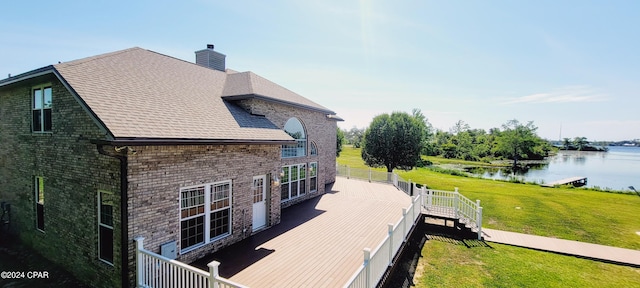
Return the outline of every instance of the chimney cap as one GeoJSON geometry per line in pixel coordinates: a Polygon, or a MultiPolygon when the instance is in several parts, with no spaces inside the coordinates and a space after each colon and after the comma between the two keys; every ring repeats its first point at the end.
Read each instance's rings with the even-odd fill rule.
{"type": "Polygon", "coordinates": [[[207,44],[207,49],[212,49],[213,50],[214,49],[214,45],[212,44],[207,44]]]}

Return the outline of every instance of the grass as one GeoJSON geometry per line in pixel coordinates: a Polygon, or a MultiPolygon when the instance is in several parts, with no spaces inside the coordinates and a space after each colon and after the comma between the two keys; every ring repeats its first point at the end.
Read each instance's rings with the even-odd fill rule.
{"type": "MultiPolygon", "coordinates": [[[[419,168],[409,171],[397,171],[401,177],[426,185],[431,189],[452,190],[457,186],[462,194],[471,199],[480,199],[483,207],[483,227],[600,244],[640,250],[640,237],[636,232],[640,231],[640,197],[634,194],[625,194],[605,193],[576,188],[547,188],[531,184],[522,184],[469,177],[463,177],[440,173],[424,168],[419,168]]],[[[341,155],[337,160],[339,164],[359,168],[367,168],[360,156],[360,148],[344,147],[341,155]]],[[[374,170],[386,171],[383,167],[374,170]]]]}
{"type": "MultiPolygon", "coordinates": [[[[426,185],[431,189],[452,190],[457,186],[461,193],[471,199],[480,199],[483,207],[483,227],[635,249],[640,249],[640,236],[635,233],[640,230],[640,197],[633,194],[602,193],[588,189],[564,188],[546,188],[532,184],[523,184],[452,175],[447,169],[418,168],[410,171],[396,171],[401,177],[426,185]]],[[[415,274],[414,283],[418,287],[636,287],[640,280],[640,269],[588,260],[580,258],[493,243],[488,247],[477,247],[468,248],[459,241],[447,238],[437,237],[426,242],[422,249],[422,255],[415,274]]],[[[339,164],[359,168],[368,168],[361,159],[360,150],[345,146],[342,154],[337,160],[339,164]]],[[[430,157],[429,161],[439,164],[471,165],[471,163],[430,157]]]]}
{"type": "Polygon", "coordinates": [[[640,269],[571,257],[545,252],[499,244],[490,244],[491,247],[475,247],[469,248],[458,241],[437,236],[424,245],[420,262],[415,275],[414,282],[416,287],[633,287],[638,285],[640,269]]]}

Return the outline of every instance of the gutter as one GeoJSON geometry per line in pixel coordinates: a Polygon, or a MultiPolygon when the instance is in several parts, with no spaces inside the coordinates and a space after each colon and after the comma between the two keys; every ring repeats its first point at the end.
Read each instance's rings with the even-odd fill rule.
{"type": "Polygon", "coordinates": [[[121,254],[121,287],[129,287],[129,270],[128,255],[129,249],[128,226],[128,159],[126,155],[127,152],[121,153],[114,152],[112,153],[105,151],[103,144],[98,144],[97,149],[100,154],[118,159],[120,162],[120,199],[121,205],[120,209],[121,235],[121,242],[120,246],[121,254]]]}
{"type": "Polygon", "coordinates": [[[257,144],[274,145],[293,144],[297,143],[292,137],[291,140],[254,140],[232,139],[206,139],[160,138],[117,138],[113,140],[93,140],[92,143],[102,145],[125,146],[144,146],[167,145],[206,145],[235,144],[235,145],[250,144],[256,145],[257,144]]]}

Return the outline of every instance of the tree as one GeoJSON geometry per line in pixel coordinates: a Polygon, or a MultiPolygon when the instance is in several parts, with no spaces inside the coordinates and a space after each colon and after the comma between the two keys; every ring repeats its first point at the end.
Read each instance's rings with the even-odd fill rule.
{"type": "Polygon", "coordinates": [[[450,128],[450,133],[454,135],[456,135],[462,132],[466,131],[470,129],[470,127],[468,124],[461,120],[458,120],[454,125],[454,126],[450,128]]]}
{"type": "Polygon", "coordinates": [[[342,150],[342,148],[345,136],[344,135],[343,131],[339,128],[337,128],[337,135],[336,140],[337,138],[336,145],[336,157],[339,157],[342,150]]]}
{"type": "Polygon", "coordinates": [[[416,121],[422,125],[422,129],[423,133],[422,132],[421,149],[421,154],[428,155],[432,154],[435,149],[434,144],[432,140],[433,136],[433,129],[432,125],[428,121],[428,120],[422,113],[420,109],[414,108],[412,111],[412,116],[416,121]]]}
{"type": "Polygon", "coordinates": [[[570,138],[564,138],[563,140],[563,144],[564,150],[569,150],[572,146],[572,144],[570,138]]]}
{"type": "Polygon", "coordinates": [[[364,131],[364,129],[360,129],[354,126],[348,131],[344,131],[346,142],[347,144],[351,144],[352,146],[356,148],[360,148],[364,131]]]}
{"type": "Polygon", "coordinates": [[[361,155],[366,164],[373,167],[386,167],[388,172],[392,172],[396,167],[405,170],[410,170],[415,166],[420,158],[424,133],[424,124],[416,117],[411,116],[407,113],[403,112],[394,112],[390,115],[386,113],[375,117],[370,125],[365,131],[361,155]]]}
{"type": "Polygon", "coordinates": [[[545,151],[536,151],[535,147],[543,142],[536,134],[537,127],[531,121],[524,125],[516,120],[509,120],[508,122],[502,125],[503,130],[496,139],[497,142],[495,148],[496,152],[508,158],[513,160],[513,168],[516,169],[519,159],[526,159],[533,155],[545,151]]]}
{"type": "Polygon", "coordinates": [[[576,147],[578,151],[582,151],[587,145],[588,147],[589,142],[588,142],[586,137],[575,137],[573,141],[573,143],[576,147]]]}

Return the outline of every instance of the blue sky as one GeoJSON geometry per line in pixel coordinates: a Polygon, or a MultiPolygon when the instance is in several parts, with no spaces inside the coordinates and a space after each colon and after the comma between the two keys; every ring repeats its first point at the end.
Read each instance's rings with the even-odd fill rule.
{"type": "Polygon", "coordinates": [[[540,136],[550,139],[582,136],[592,140],[619,140],[640,138],[640,30],[640,1],[319,1],[216,1],[194,0],[170,1],[99,1],[13,1],[4,5],[0,25],[0,79],[52,64],[137,46],[189,61],[195,61],[194,51],[202,49],[209,43],[215,44],[216,50],[227,55],[227,67],[240,71],[252,71],[335,111],[347,121],[338,124],[343,128],[366,127],[375,115],[419,108],[435,128],[447,131],[460,119],[474,128],[491,129],[513,119],[523,122],[534,121],[540,136]]]}

